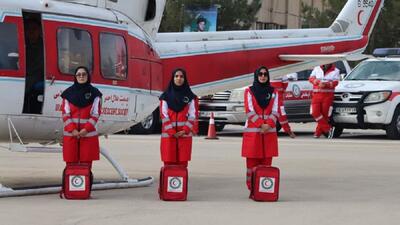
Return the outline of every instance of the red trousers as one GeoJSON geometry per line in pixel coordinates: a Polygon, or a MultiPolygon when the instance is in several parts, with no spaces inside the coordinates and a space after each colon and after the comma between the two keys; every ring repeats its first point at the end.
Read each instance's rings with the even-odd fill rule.
{"type": "Polygon", "coordinates": [[[178,162],[164,162],[164,166],[169,165],[180,165],[186,167],[188,166],[188,161],[182,161],[178,162]]]}
{"type": "Polygon", "coordinates": [[[246,176],[246,183],[249,190],[251,189],[251,183],[252,169],[257,166],[262,165],[272,166],[272,157],[267,157],[269,158],[246,158],[246,165],[247,169],[246,176]]]}
{"type": "MultiPolygon", "coordinates": [[[[86,161],[88,162],[81,161],[81,163],[88,164],[89,164],[90,169],[89,167],[90,171],[92,168],[92,161],[86,161]]],[[[67,167],[69,165],[71,165],[78,163],[76,162],[66,162],[67,167]]]]}
{"type": "Polygon", "coordinates": [[[291,130],[290,126],[288,122],[287,114],[286,114],[284,106],[282,105],[283,106],[279,106],[279,111],[278,109],[279,115],[279,122],[284,131],[284,132],[289,133],[291,132],[291,130]]]}
{"type": "Polygon", "coordinates": [[[319,136],[324,133],[326,134],[329,133],[331,126],[329,123],[329,118],[332,112],[332,106],[334,97],[334,93],[314,93],[312,98],[311,109],[311,114],[316,121],[317,122],[317,126],[315,132],[315,136],[319,136]]]}

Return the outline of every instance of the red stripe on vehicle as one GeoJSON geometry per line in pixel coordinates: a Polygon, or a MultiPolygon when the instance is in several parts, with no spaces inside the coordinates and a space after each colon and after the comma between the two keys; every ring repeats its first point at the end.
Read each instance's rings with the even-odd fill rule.
{"type": "Polygon", "coordinates": [[[367,25],[364,30],[363,35],[365,36],[369,35],[371,28],[376,18],[378,10],[379,10],[382,0],[377,0],[377,2],[370,17],[367,25]]]}
{"type": "Polygon", "coordinates": [[[398,96],[400,96],[400,92],[392,92],[391,97],[390,95],[389,101],[391,101],[398,96]]]}

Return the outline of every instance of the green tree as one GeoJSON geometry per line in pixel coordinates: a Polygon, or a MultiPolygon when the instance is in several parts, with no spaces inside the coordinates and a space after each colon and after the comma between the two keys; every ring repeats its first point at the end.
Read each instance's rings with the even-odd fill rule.
{"type": "Polygon", "coordinates": [[[332,4],[328,3],[327,1],[327,0],[323,0],[322,4],[325,6],[329,5],[333,5],[336,7],[329,7],[323,11],[322,12],[317,8],[312,8],[314,7],[308,5],[303,2],[301,2],[301,15],[303,19],[302,23],[302,27],[305,28],[328,27],[331,24],[336,17],[338,12],[340,12],[341,8],[338,9],[338,5],[343,7],[344,3],[345,5],[346,0],[329,0],[328,1],[334,3],[332,4]]]}
{"type": "Polygon", "coordinates": [[[183,31],[183,26],[193,19],[186,11],[187,8],[207,8],[213,6],[213,5],[218,6],[217,30],[221,31],[232,30],[247,30],[257,20],[256,15],[261,6],[261,0],[255,0],[251,1],[243,0],[167,0],[160,28],[160,32],[178,32],[183,31]]]}
{"type": "Polygon", "coordinates": [[[183,0],[167,0],[163,15],[163,16],[159,30],[159,32],[178,32],[182,31],[182,27],[184,16],[184,10],[185,4],[184,6],[183,0]]]}
{"type": "Polygon", "coordinates": [[[246,0],[220,0],[215,2],[221,6],[219,10],[218,21],[218,30],[248,30],[253,23],[257,20],[256,14],[261,7],[261,0],[254,0],[250,3],[246,0]]]}
{"type": "Polygon", "coordinates": [[[396,0],[386,0],[385,5],[377,22],[374,30],[371,36],[370,42],[368,47],[368,51],[371,52],[376,48],[389,47],[400,47],[400,1],[396,0]]]}
{"type": "MultiPolygon", "coordinates": [[[[373,32],[371,36],[369,44],[367,48],[367,52],[370,53],[376,48],[383,47],[400,47],[400,1],[396,0],[385,0],[385,6],[382,11],[378,19],[373,32]]],[[[321,27],[328,27],[332,23],[339,13],[347,1],[345,0],[324,0],[323,3],[328,7],[322,12],[315,8],[313,8],[302,3],[302,10],[303,26],[304,28],[321,27]]]]}

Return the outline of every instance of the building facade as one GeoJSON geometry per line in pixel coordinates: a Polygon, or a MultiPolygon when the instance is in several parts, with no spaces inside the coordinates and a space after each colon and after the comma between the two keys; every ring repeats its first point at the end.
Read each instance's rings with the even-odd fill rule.
{"type": "Polygon", "coordinates": [[[301,28],[302,24],[301,12],[301,8],[302,2],[307,5],[317,8],[321,11],[327,6],[324,0],[263,0],[262,5],[257,15],[257,22],[252,25],[251,29],[255,29],[259,30],[266,29],[292,29],[301,28]]]}

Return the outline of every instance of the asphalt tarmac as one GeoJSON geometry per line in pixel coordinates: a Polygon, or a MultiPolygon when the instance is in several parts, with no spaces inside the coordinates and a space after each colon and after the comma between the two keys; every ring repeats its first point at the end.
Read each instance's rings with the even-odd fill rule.
{"type": "MultiPolygon", "coordinates": [[[[333,225],[342,224],[360,225],[371,224],[400,224],[400,141],[387,140],[383,131],[346,131],[342,138],[330,140],[324,138],[312,139],[311,125],[295,125],[294,129],[299,136],[295,139],[291,139],[285,135],[279,135],[280,156],[272,162],[281,170],[280,198],[278,202],[255,202],[249,199],[245,181],[245,169],[244,160],[240,155],[241,145],[240,126],[230,126],[221,134],[219,140],[206,140],[202,137],[195,137],[192,158],[189,167],[189,200],[185,202],[164,202],[159,200],[157,192],[159,169],[161,165],[159,153],[159,135],[113,135],[107,139],[101,138],[101,144],[108,149],[121,164],[131,177],[137,178],[151,176],[155,177],[155,183],[148,187],[100,191],[93,191],[92,199],[80,201],[61,199],[55,194],[35,196],[4,198],[0,199],[0,225],[28,224],[49,225],[59,224],[72,225],[171,224],[177,225],[206,224],[253,225],[275,224],[333,225]]],[[[63,164],[60,154],[38,153],[15,153],[0,149],[0,183],[7,186],[16,187],[60,183],[63,164]]],[[[118,178],[117,174],[103,157],[93,168],[95,179],[110,180],[118,178]]]]}

